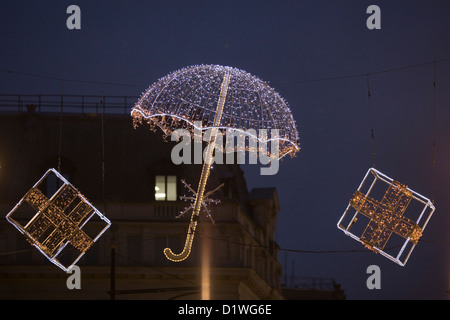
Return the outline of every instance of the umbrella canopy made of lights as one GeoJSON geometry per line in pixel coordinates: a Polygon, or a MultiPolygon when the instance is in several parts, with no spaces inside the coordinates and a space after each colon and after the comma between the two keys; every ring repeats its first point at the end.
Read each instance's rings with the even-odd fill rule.
{"type": "MultiPolygon", "coordinates": [[[[216,65],[196,65],[175,71],[158,80],[145,91],[132,109],[131,113],[135,126],[146,122],[153,129],[160,128],[166,135],[170,135],[177,129],[184,128],[193,132],[201,122],[201,130],[210,129],[212,137],[216,137],[219,131],[226,130],[236,130],[250,135],[263,129],[269,131],[276,130],[277,134],[275,138],[271,136],[265,136],[266,142],[275,139],[278,147],[276,157],[281,158],[287,155],[293,156],[300,150],[297,127],[287,102],[267,83],[245,71],[233,67],[216,65]]],[[[215,145],[215,138],[210,139],[197,191],[185,246],[182,253],[174,254],[168,247],[163,251],[168,259],[174,261],[180,261],[185,259],[189,256],[200,210],[204,202],[205,187],[210,171],[211,159],[215,145]]]]}

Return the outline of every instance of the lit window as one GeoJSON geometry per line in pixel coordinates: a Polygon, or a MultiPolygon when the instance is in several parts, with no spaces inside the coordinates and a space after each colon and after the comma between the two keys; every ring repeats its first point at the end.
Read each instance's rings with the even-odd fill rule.
{"type": "Polygon", "coordinates": [[[176,176],[168,175],[169,176],[161,175],[155,175],[155,200],[160,201],[177,201],[177,180],[176,176]]]}

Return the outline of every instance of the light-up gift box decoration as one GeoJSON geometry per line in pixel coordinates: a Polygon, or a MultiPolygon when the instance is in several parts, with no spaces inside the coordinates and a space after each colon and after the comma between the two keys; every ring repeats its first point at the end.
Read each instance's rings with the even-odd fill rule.
{"type": "Polygon", "coordinates": [[[69,270],[101,236],[110,226],[110,221],[101,213],[70,183],[55,169],[49,169],[42,177],[25,195],[7,215],[6,219],[16,227],[20,232],[26,236],[28,241],[32,244],[46,257],[53,263],[65,271],[69,270]]]}
{"type": "Polygon", "coordinates": [[[358,189],[352,198],[337,225],[347,235],[362,243],[369,249],[380,254],[402,266],[406,264],[414,248],[417,244],[425,228],[435,209],[433,203],[425,197],[383,174],[372,167],[366,174],[358,189]]]}

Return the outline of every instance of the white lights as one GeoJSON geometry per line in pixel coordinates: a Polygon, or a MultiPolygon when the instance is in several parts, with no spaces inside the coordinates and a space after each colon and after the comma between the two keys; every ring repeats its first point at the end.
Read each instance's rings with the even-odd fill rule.
{"type": "Polygon", "coordinates": [[[288,105],[280,95],[264,81],[242,70],[231,67],[215,65],[197,65],[178,70],[164,77],[152,85],[143,93],[131,112],[133,118],[136,125],[146,121],[152,129],[161,128],[166,135],[170,135],[175,129],[184,128],[192,132],[196,129],[205,130],[215,127],[220,130],[233,129],[249,135],[249,129],[255,130],[266,129],[264,130],[278,129],[279,135],[279,155],[280,159],[287,154],[294,156],[299,150],[297,128],[288,105]],[[223,110],[215,125],[216,108],[219,102],[223,79],[226,74],[230,74],[226,95],[222,98],[223,110]],[[201,128],[195,125],[195,121],[200,121],[202,124],[201,128]]]}
{"type": "MultiPolygon", "coordinates": [[[[291,145],[291,148],[281,154],[277,154],[273,159],[280,159],[289,154],[293,157],[300,149],[297,143],[285,138],[276,137],[277,138],[267,138],[263,139],[258,136],[257,131],[253,129],[247,130],[240,128],[233,128],[222,126],[213,127],[223,132],[226,132],[227,135],[234,135],[239,138],[246,137],[261,144],[266,144],[273,142],[281,142],[286,145],[291,145]]],[[[160,114],[147,115],[142,111],[137,109],[133,109],[131,114],[134,119],[143,118],[147,120],[152,127],[151,121],[159,122],[160,118],[169,119],[177,119],[187,123],[194,131],[207,132],[214,128],[210,126],[204,127],[201,126],[201,121],[196,121],[192,122],[189,120],[175,115],[159,113],[160,114]]],[[[168,129],[158,125],[167,135],[175,132],[179,129],[168,131],[168,129]]],[[[259,132],[266,132],[266,129],[259,129],[259,132]]],[[[278,132],[278,129],[272,129],[272,132],[278,132]]],[[[272,157],[272,154],[268,155],[272,157]]],[[[248,148],[244,150],[248,150],[248,148]]]]}
{"type": "MultiPolygon", "coordinates": [[[[208,206],[210,204],[217,204],[221,202],[220,200],[213,199],[209,199],[209,196],[224,186],[224,184],[221,184],[221,185],[213,190],[208,192],[204,194],[202,203],[202,207],[203,209],[206,213],[206,215],[211,221],[213,223],[215,222],[210,213],[210,209],[209,211],[208,206]]],[[[182,200],[191,201],[191,205],[189,206],[177,216],[175,218],[179,218],[195,207],[195,201],[197,198],[197,193],[190,185],[185,182],[185,180],[181,180],[183,184],[187,187],[190,192],[192,193],[193,197],[183,196],[180,197],[182,200]]]]}
{"type": "MultiPolygon", "coordinates": [[[[210,216],[207,205],[213,201],[206,197],[212,193],[205,193],[205,187],[209,176],[215,150],[223,149],[222,135],[225,131],[240,141],[246,141],[240,136],[247,136],[251,142],[258,141],[258,146],[252,142],[248,147],[241,143],[242,150],[237,146],[236,151],[250,151],[254,154],[264,155],[268,159],[279,159],[289,154],[292,158],[299,150],[297,128],[289,107],[280,95],[266,83],[244,71],[232,67],[216,65],[197,65],[175,71],[157,81],[146,90],[132,109],[131,114],[135,127],[145,122],[149,125],[151,130],[161,129],[166,136],[174,134],[176,130],[184,129],[193,136],[194,142],[204,131],[208,133],[208,144],[204,152],[204,159],[200,180],[196,191],[190,190],[196,198],[190,197],[193,203],[184,213],[192,208],[192,214],[183,251],[179,254],[174,254],[169,247],[163,252],[170,261],[182,261],[189,256],[201,208],[210,216]],[[268,137],[266,133],[261,139],[261,132],[277,132],[273,137],[268,137]],[[268,149],[268,143],[277,147],[268,149]]],[[[162,198],[162,185],[157,185],[155,196],[162,198]]]]}

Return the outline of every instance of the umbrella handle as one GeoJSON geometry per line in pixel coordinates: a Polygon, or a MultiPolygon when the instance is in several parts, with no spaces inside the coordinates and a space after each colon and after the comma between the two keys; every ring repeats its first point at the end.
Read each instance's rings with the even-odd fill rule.
{"type": "Polygon", "coordinates": [[[218,101],[213,125],[214,127],[211,132],[211,140],[208,146],[205,162],[203,163],[201,175],[193,211],[190,222],[184,248],[180,254],[174,254],[170,248],[165,248],[163,252],[168,259],[175,262],[178,262],[186,259],[190,254],[196,227],[197,225],[201,207],[202,206],[205,188],[209,175],[211,166],[213,153],[215,146],[218,130],[217,126],[219,126],[222,115],[224,105],[231,76],[231,73],[226,73],[224,76],[218,101]]]}
{"type": "Polygon", "coordinates": [[[201,206],[203,202],[205,187],[210,173],[212,152],[214,148],[215,143],[214,139],[208,146],[207,157],[208,157],[202,167],[201,177],[200,180],[192,214],[183,251],[179,254],[174,254],[170,248],[165,248],[163,252],[168,259],[175,262],[179,262],[186,259],[190,254],[191,249],[199,217],[201,206]]]}
{"type": "Polygon", "coordinates": [[[189,232],[188,232],[184,248],[182,252],[178,254],[173,253],[173,251],[169,248],[165,248],[164,251],[163,251],[167,259],[168,259],[175,262],[179,262],[185,260],[190,254],[193,241],[197,222],[195,221],[194,223],[192,220],[189,226],[189,232]]]}

